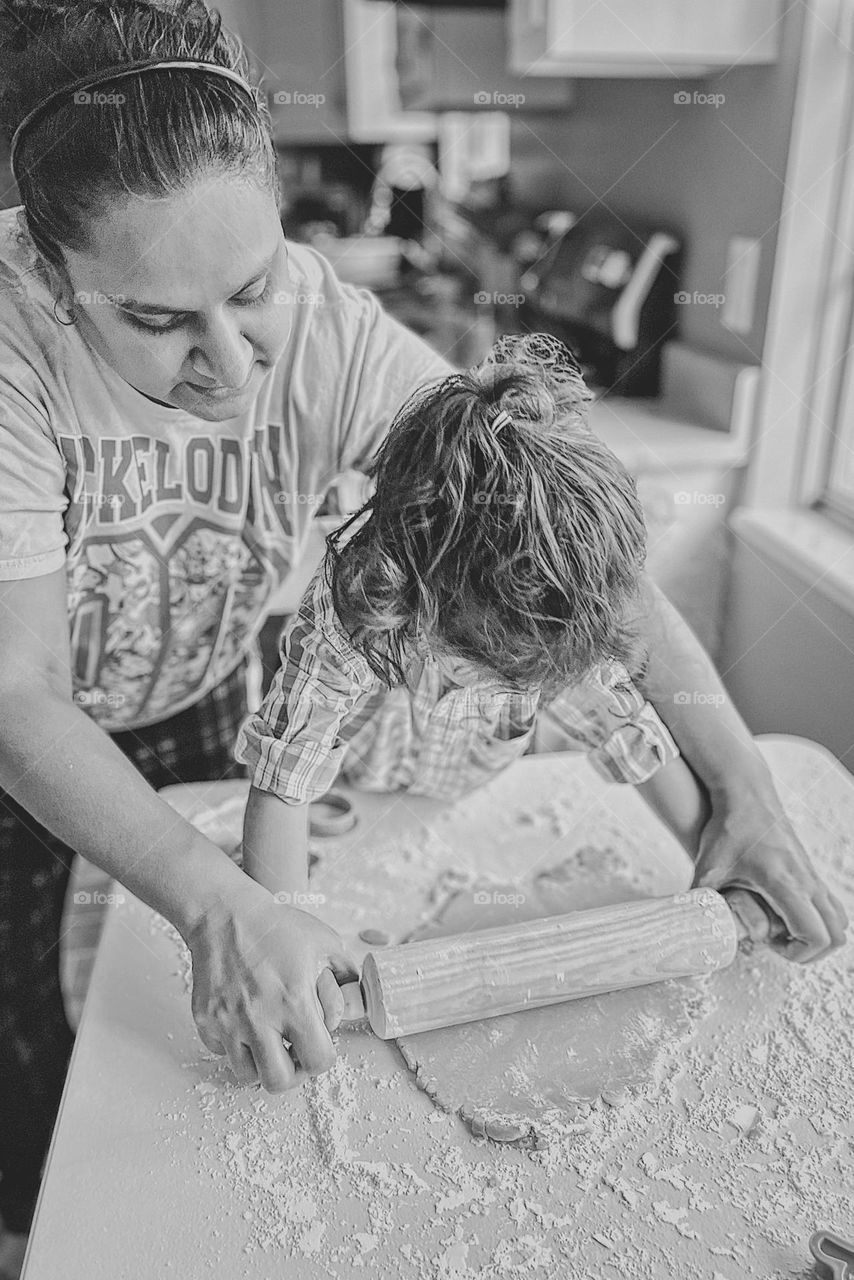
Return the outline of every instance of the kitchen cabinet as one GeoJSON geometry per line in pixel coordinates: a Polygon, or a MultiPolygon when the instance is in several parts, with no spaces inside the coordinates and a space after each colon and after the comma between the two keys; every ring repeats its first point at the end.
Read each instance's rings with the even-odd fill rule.
{"type": "Polygon", "coordinates": [[[563,78],[532,81],[507,70],[508,46],[505,12],[491,9],[447,9],[405,4],[397,7],[397,66],[402,104],[405,108],[435,111],[564,111],[572,101],[572,85],[563,78]]]}
{"type": "Polygon", "coordinates": [[[565,75],[575,77],[703,77],[728,67],[774,62],[778,52],[780,0],[714,0],[649,0],[641,6],[634,0],[509,0],[508,21],[509,68],[522,77],[565,75]]]}
{"type": "Polygon", "coordinates": [[[369,0],[314,0],[308,14],[301,0],[223,0],[218,6],[227,26],[241,37],[263,82],[273,122],[276,143],[280,146],[337,142],[378,144],[433,141],[437,131],[435,118],[429,113],[404,110],[398,94],[396,65],[396,5],[369,0]]]}
{"type": "Polygon", "coordinates": [[[714,660],[720,650],[729,568],[728,517],[740,503],[761,375],[760,368],[728,361],[673,341],[664,347],[662,358],[662,395],[656,400],[637,400],[609,394],[595,401],[590,410],[590,426],[635,477],[647,527],[647,570],[692,628],[714,660]]]}
{"type": "Polygon", "coordinates": [[[343,18],[339,0],[314,0],[308,18],[301,0],[263,0],[261,6],[264,41],[262,52],[275,140],[279,146],[317,141],[331,143],[345,139],[347,126],[343,18]]]}
{"type": "Polygon", "coordinates": [[[396,66],[397,56],[397,35],[396,6],[392,3],[379,3],[375,0],[343,0],[347,127],[349,140],[358,143],[426,142],[435,140],[437,133],[436,117],[430,112],[405,110],[401,102],[396,66]]]}

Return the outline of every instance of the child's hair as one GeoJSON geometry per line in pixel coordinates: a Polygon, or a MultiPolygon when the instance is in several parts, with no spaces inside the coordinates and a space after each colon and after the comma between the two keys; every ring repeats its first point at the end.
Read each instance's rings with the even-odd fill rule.
{"type": "Polygon", "coordinates": [[[371,469],[376,490],[364,507],[328,539],[334,607],[356,647],[388,686],[403,682],[407,657],[418,642],[459,656],[519,687],[540,687],[555,693],[609,656],[637,672],[645,659],[630,616],[645,556],[645,526],[633,479],[614,455],[587,427],[586,408],[591,398],[572,353],[554,338],[534,333],[501,339],[478,367],[424,386],[401,407],[371,469]]]}

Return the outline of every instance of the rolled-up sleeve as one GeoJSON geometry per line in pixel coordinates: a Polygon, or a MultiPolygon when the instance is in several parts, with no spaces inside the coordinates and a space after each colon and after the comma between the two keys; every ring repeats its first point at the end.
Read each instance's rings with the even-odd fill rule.
{"type": "Polygon", "coordinates": [[[589,761],[596,771],[607,780],[621,783],[638,784],[647,780],[660,768],[681,755],[678,746],[652,704],[642,696],[621,663],[611,661],[602,663],[577,684],[562,692],[543,710],[568,736],[568,748],[574,745],[587,751],[589,761]]]}
{"type": "Polygon", "coordinates": [[[259,790],[270,792],[286,803],[299,804],[317,799],[328,791],[341,767],[347,743],[342,740],[342,727],[371,695],[376,681],[363,659],[340,643],[338,635],[320,625],[315,607],[323,591],[321,567],[296,614],[284,631],[281,647],[281,663],[269,691],[258,711],[243,721],[235,748],[235,757],[249,768],[251,784],[259,790]]]}

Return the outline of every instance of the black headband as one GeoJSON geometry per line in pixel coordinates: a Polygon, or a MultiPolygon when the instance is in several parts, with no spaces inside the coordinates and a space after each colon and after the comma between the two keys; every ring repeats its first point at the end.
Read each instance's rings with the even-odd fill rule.
{"type": "Polygon", "coordinates": [[[119,65],[75,79],[50,94],[35,106],[18,125],[12,137],[10,148],[10,163],[14,175],[16,153],[23,135],[34,123],[50,110],[55,103],[70,94],[96,87],[103,83],[158,69],[188,69],[202,71],[222,76],[239,85],[254,99],[252,87],[239,73],[220,65],[204,61],[181,59],[153,59],[119,65]]]}

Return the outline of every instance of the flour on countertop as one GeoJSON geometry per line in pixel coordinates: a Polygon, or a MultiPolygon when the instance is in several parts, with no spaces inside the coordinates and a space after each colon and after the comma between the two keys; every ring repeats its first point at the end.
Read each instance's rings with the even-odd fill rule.
{"type": "MultiPolygon", "coordinates": [[[[740,956],[730,969],[700,980],[695,1034],[661,1059],[655,1079],[608,1104],[600,1099],[557,1121],[547,1148],[521,1152],[466,1135],[459,1121],[428,1108],[404,1070],[378,1069],[371,1037],[359,1031],[340,1032],[336,1066],[291,1097],[276,1100],[233,1084],[224,1060],[200,1057],[186,1067],[197,1079],[180,1105],[202,1114],[201,1175],[218,1178],[237,1213],[247,1258],[266,1257],[274,1273],[326,1279],[363,1274],[397,1280],[609,1280],[805,1280],[813,1274],[806,1240],[820,1226],[854,1237],[854,1134],[852,1084],[854,1025],[850,1011],[854,958],[851,945],[814,966],[793,966],[762,950],[740,956]]],[[[440,877],[447,867],[450,820],[396,846],[386,841],[355,869],[326,856],[317,869],[330,895],[340,879],[350,933],[381,924],[395,940],[436,911],[440,897],[484,874],[484,859],[440,877]],[[401,919],[400,900],[411,880],[407,920],[401,919]]],[[[514,830],[549,839],[584,819],[587,797],[568,788],[541,805],[516,802],[510,821],[493,817],[494,855],[489,874],[506,883],[514,830]]],[[[802,839],[821,826],[821,866],[854,917],[854,804],[820,817],[794,794],[785,801],[802,839]]],[[[646,892],[671,892],[644,863],[649,837],[615,816],[607,833],[600,813],[578,852],[580,872],[594,849],[646,892]]],[[[482,839],[489,799],[472,797],[450,815],[482,839]]],[[[797,781],[804,796],[821,787],[821,766],[797,781]]],[[[639,1038],[658,1035],[659,1026],[639,1024],[639,1038]]],[[[189,976],[177,933],[178,973],[189,976]]]]}

